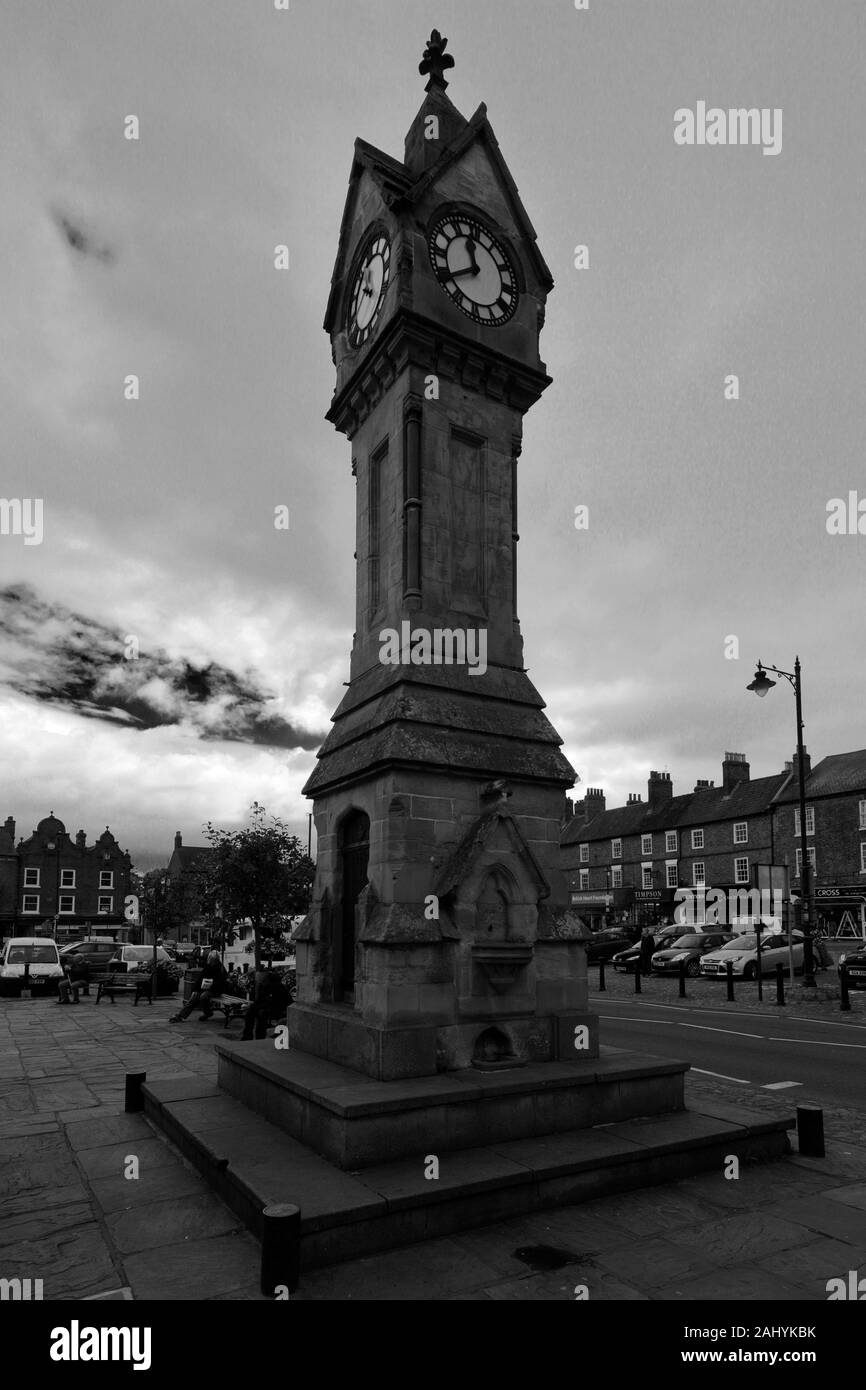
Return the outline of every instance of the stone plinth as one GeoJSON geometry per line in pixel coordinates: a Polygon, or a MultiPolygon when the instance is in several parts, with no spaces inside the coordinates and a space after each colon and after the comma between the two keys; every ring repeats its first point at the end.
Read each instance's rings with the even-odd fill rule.
{"type": "Polygon", "coordinates": [[[685,1062],[648,1060],[617,1051],[580,1062],[550,1062],[490,1071],[473,1068],[447,1074],[377,1082],[350,1068],[299,1052],[277,1050],[270,1040],[255,1044],[236,1042],[218,1043],[220,1088],[341,1169],[350,1170],[401,1158],[417,1157],[496,1143],[573,1131],[644,1116],[682,1111],[685,1062]]]}

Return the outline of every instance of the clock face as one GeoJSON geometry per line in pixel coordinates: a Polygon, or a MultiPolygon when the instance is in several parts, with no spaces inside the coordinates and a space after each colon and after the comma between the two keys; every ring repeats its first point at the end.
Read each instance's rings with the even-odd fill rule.
{"type": "Polygon", "coordinates": [[[471,318],[482,325],[497,326],[509,320],[517,308],[518,296],[516,276],[508,256],[493,234],[475,219],[451,213],[438,221],[429,237],[429,249],[434,272],[441,286],[458,307],[471,318]]]}
{"type": "Polygon", "coordinates": [[[371,242],[365,252],[354,281],[351,293],[348,322],[349,337],[353,347],[361,346],[369,339],[375,327],[381,310],[389,280],[390,262],[390,245],[385,235],[378,235],[371,242]]]}

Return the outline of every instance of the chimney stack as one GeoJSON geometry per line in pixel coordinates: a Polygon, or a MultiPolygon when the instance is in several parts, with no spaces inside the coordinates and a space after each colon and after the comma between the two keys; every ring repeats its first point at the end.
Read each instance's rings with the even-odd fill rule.
{"type": "Polygon", "coordinates": [[[729,794],[739,782],[750,782],[750,766],[746,759],[744,754],[730,752],[726,752],[722,767],[722,777],[724,792],[729,794]]]}
{"type": "Polygon", "coordinates": [[[182,836],[180,831],[177,831],[175,835],[174,842],[174,846],[176,850],[182,848],[182,836]]]}
{"type": "Polygon", "coordinates": [[[671,800],[673,795],[672,783],[670,773],[666,772],[651,771],[648,780],[648,802],[651,808],[656,808],[671,800]]]}
{"type": "MultiPolygon", "coordinates": [[[[811,773],[811,759],[807,749],[804,746],[804,775],[808,778],[811,773]]],[[[795,778],[799,778],[799,762],[797,752],[795,749],[792,762],[791,769],[795,778]]]]}
{"type": "Polygon", "coordinates": [[[710,789],[714,787],[714,781],[706,779],[698,779],[695,786],[694,791],[697,792],[710,789]]]}
{"type": "Polygon", "coordinates": [[[642,803],[642,796],[639,794],[628,794],[627,804],[630,805],[642,803]]]}
{"type": "Polygon", "coordinates": [[[606,807],[606,800],[603,789],[593,788],[587,788],[584,797],[584,805],[585,819],[587,823],[597,815],[605,811],[606,807]]]}
{"type": "Polygon", "coordinates": [[[4,824],[4,828],[14,842],[15,828],[15,822],[13,817],[8,816],[4,824]]]}

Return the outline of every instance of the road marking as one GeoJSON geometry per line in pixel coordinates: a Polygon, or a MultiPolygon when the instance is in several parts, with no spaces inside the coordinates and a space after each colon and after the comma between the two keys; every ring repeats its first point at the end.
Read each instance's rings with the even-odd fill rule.
{"type": "Polygon", "coordinates": [[[802,1086],[802,1084],[794,1081],[781,1081],[783,1082],[771,1083],[767,1083],[762,1086],[762,1089],[782,1089],[802,1086]]]}
{"type": "Polygon", "coordinates": [[[735,1082],[739,1084],[745,1084],[750,1085],[754,1083],[744,1079],[731,1077],[724,1074],[717,1073],[703,1069],[691,1067],[690,1070],[706,1075],[729,1081],[735,1082]]]}
{"type": "MultiPolygon", "coordinates": [[[[655,1020],[654,1023],[658,1025],[693,1029],[701,1031],[710,1031],[724,1034],[728,1036],[739,1036],[752,1039],[767,1040],[764,1035],[741,1032],[734,1030],[722,1028],[717,1028],[707,1025],[698,1025],[681,1022],[677,1020],[655,1020]]],[[[617,1016],[609,1016],[599,1015],[599,1017],[608,1021],[629,1021],[646,1024],[648,1020],[640,1018],[617,1016]]]]}
{"type": "Polygon", "coordinates": [[[812,1039],[808,1040],[784,1037],[771,1037],[767,1040],[776,1041],[799,1043],[811,1046],[830,1046],[839,1047],[857,1050],[866,1050],[866,1044],[854,1044],[831,1041],[824,1041],[812,1039]]]}
{"type": "MultiPolygon", "coordinates": [[[[776,1018],[775,1014],[741,1010],[723,1010],[711,1008],[704,1008],[701,1004],[692,1007],[663,1003],[653,1003],[642,999],[641,1007],[665,1009],[672,1011],[693,1013],[697,1009],[706,1014],[716,1014],[726,1017],[759,1017],[776,1018]]],[[[841,1027],[849,1030],[862,1028],[863,1024],[846,1023],[823,1019],[810,1019],[798,1017],[795,1023],[824,1027],[841,1027]]],[[[605,999],[604,1004],[613,1005],[631,1003],[631,1000],[605,999]]],[[[597,991],[590,991],[591,998],[601,998],[597,991]]]]}

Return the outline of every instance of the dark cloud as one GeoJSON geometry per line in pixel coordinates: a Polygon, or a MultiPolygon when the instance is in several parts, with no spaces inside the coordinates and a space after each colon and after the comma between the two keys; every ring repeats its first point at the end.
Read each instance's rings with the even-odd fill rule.
{"type": "Polygon", "coordinates": [[[107,244],[99,244],[81,228],[80,221],[75,221],[54,207],[50,213],[68,245],[82,255],[98,260],[105,264],[112,264],[116,255],[107,244]]]}
{"type": "Polygon", "coordinates": [[[301,729],[284,720],[273,708],[274,696],[258,687],[253,676],[243,677],[213,662],[203,667],[160,651],[143,652],[129,660],[129,636],[40,598],[28,585],[0,589],[0,681],[19,695],[90,718],[144,730],[183,723],[193,728],[202,739],[232,741],[286,749],[316,750],[325,734],[301,729]]]}

